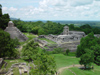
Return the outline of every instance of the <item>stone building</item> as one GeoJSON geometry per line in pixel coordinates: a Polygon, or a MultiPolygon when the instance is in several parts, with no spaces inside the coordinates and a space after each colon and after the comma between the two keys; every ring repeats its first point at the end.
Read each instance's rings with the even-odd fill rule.
{"type": "Polygon", "coordinates": [[[9,27],[6,27],[5,31],[9,33],[11,38],[14,39],[16,38],[19,39],[20,42],[26,41],[28,38],[16,27],[15,27],[13,22],[11,21],[9,21],[8,26],[9,27]]]}
{"type": "Polygon", "coordinates": [[[84,32],[78,31],[69,31],[69,27],[67,26],[65,26],[63,31],[61,35],[56,35],[48,34],[50,35],[45,35],[43,36],[42,34],[42,39],[44,37],[45,38],[53,41],[57,43],[57,47],[63,48],[64,50],[68,49],[72,52],[76,51],[77,47],[80,43],[80,40],[81,38],[86,36],[84,32]]]}
{"type": "Polygon", "coordinates": [[[55,42],[59,44],[62,43],[67,42],[80,41],[81,38],[84,37],[85,37],[85,33],[81,31],[69,31],[69,27],[67,26],[65,26],[62,34],[60,35],[54,35],[50,34],[46,36],[43,36],[46,38],[55,42]]]}
{"type": "Polygon", "coordinates": [[[68,35],[69,33],[69,27],[67,26],[64,27],[63,35],[68,35]]]}

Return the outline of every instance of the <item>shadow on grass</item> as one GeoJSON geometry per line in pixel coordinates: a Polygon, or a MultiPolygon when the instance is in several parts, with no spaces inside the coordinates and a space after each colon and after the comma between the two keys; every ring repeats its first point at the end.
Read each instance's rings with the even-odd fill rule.
{"type": "Polygon", "coordinates": [[[87,68],[83,67],[79,67],[79,69],[84,70],[93,70],[94,69],[93,65],[92,67],[85,67],[87,68]]]}

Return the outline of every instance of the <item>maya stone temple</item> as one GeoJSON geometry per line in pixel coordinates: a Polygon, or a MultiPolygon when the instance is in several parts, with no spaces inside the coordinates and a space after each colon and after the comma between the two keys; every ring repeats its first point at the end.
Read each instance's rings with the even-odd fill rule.
{"type": "Polygon", "coordinates": [[[13,39],[17,38],[20,42],[26,41],[28,38],[16,27],[15,27],[13,22],[11,21],[8,22],[8,27],[6,27],[5,31],[9,33],[11,38],[13,39]]]}

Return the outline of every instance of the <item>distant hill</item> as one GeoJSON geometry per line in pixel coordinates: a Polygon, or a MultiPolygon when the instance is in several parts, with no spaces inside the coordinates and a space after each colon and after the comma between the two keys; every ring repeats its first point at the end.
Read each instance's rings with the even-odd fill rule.
{"type": "Polygon", "coordinates": [[[94,25],[95,25],[99,24],[100,26],[100,21],[52,21],[54,22],[64,24],[71,24],[80,25],[80,26],[85,24],[94,25]]]}
{"type": "MultiPolygon", "coordinates": [[[[100,21],[80,21],[76,20],[78,21],[74,21],[62,20],[49,20],[57,23],[66,24],[74,24],[75,26],[79,26],[83,25],[88,24],[91,26],[96,27],[100,27],[100,21]]],[[[45,23],[47,20],[34,20],[31,22],[41,21],[45,23]]]]}
{"type": "MultiPolygon", "coordinates": [[[[69,20],[70,21],[66,20],[29,20],[32,22],[41,21],[45,23],[47,22],[45,21],[50,21],[63,24],[65,25],[66,24],[70,25],[68,24],[74,24],[76,26],[81,26],[87,24],[88,24],[93,27],[97,27],[100,28],[100,21],[80,21],[76,20],[76,21],[71,20],[73,21],[69,20]]],[[[18,18],[9,18],[12,20],[18,20],[18,18]]],[[[22,20],[28,22],[30,21],[28,20],[22,20]]]]}
{"type": "Polygon", "coordinates": [[[18,20],[18,18],[10,18],[10,20],[18,20]]]}

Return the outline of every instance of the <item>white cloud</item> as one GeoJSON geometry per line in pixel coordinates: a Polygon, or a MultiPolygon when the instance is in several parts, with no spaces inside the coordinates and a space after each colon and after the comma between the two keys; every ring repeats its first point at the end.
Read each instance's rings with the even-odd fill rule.
{"type": "Polygon", "coordinates": [[[100,8],[99,10],[100,4],[100,0],[36,0],[38,1],[32,0],[20,0],[22,1],[18,0],[17,2],[14,0],[11,2],[7,0],[6,0],[7,2],[4,2],[4,0],[1,0],[0,3],[2,2],[3,6],[3,13],[9,13],[11,17],[20,18],[24,20],[31,19],[31,20],[34,19],[43,19],[41,20],[45,19],[50,20],[48,19],[53,20],[54,18],[54,20],[58,19],[59,20],[76,20],[91,19],[89,20],[93,19],[100,19],[100,18],[98,18],[98,17],[100,13],[100,8]],[[6,6],[5,4],[8,2],[8,5],[6,6]],[[21,5],[17,6],[19,2],[21,3],[19,4],[21,5]],[[10,3],[15,2],[12,4],[10,3]],[[36,4],[35,6],[33,5],[36,4]],[[29,6],[28,4],[29,2],[29,6]]]}
{"type": "Polygon", "coordinates": [[[81,6],[85,5],[92,4],[94,0],[72,0],[74,1],[70,0],[70,4],[73,6],[81,6]]]}

